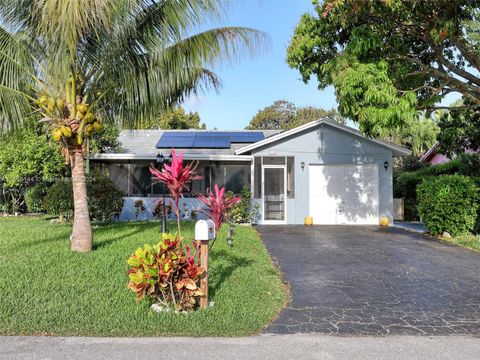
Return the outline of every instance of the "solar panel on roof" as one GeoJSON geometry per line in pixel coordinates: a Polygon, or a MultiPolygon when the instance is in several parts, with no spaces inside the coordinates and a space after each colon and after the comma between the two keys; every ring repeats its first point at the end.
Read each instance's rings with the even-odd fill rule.
{"type": "Polygon", "coordinates": [[[231,142],[236,143],[251,143],[265,139],[264,133],[259,131],[255,132],[249,131],[248,132],[236,131],[213,131],[211,132],[200,132],[203,134],[213,134],[215,135],[229,137],[231,142]]]}
{"type": "Polygon", "coordinates": [[[168,131],[163,133],[156,146],[158,148],[230,148],[232,143],[252,143],[265,139],[263,132],[250,132],[206,131],[202,132],[188,131],[168,131]]]}
{"type": "Polygon", "coordinates": [[[194,148],[230,148],[231,143],[230,142],[230,138],[221,134],[210,132],[198,132],[193,145],[194,148]]]}
{"type": "Polygon", "coordinates": [[[192,148],[194,143],[197,132],[164,132],[160,138],[156,145],[157,148],[192,148]]]}
{"type": "Polygon", "coordinates": [[[262,140],[265,138],[263,132],[233,132],[230,134],[231,142],[238,143],[251,143],[262,140]]]}

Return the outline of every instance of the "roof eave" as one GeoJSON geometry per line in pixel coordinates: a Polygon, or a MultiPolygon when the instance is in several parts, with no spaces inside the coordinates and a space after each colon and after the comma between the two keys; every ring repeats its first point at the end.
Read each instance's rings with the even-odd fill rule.
{"type": "Polygon", "coordinates": [[[352,128],[328,119],[321,119],[314,121],[278,134],[236,150],[234,154],[239,155],[247,153],[255,149],[296,134],[305,130],[316,127],[322,124],[326,124],[339,129],[373,142],[385,147],[390,148],[396,157],[408,156],[412,155],[412,151],[404,147],[398,145],[375,139],[367,138],[358,131],[352,128]]]}
{"type": "MultiPolygon", "coordinates": [[[[155,161],[157,154],[145,154],[123,153],[101,153],[88,156],[90,160],[103,161],[130,161],[134,160],[141,161],[155,161]]],[[[194,160],[217,161],[245,161],[249,162],[253,158],[249,155],[219,154],[194,154],[184,153],[183,156],[185,160],[194,160]]]]}

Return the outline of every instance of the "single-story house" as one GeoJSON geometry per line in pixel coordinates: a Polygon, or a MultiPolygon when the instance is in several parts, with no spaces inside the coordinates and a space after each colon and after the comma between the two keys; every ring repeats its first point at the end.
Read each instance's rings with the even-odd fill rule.
{"type": "Polygon", "coordinates": [[[124,151],[120,153],[103,153],[92,156],[91,161],[100,165],[127,195],[120,220],[139,219],[148,219],[152,217],[157,203],[162,197],[162,188],[149,173],[148,168],[160,153],[168,157],[172,148],[182,152],[186,160],[198,162],[198,172],[204,177],[192,184],[192,193],[186,194],[181,206],[187,219],[192,211],[198,212],[202,206],[195,196],[218,184],[235,193],[240,193],[243,186],[248,186],[259,209],[255,222],[262,224],[303,224],[305,216],[312,216],[315,224],[378,224],[382,215],[392,220],[393,209],[392,188],[392,158],[411,155],[408,149],[391,143],[363,136],[359,131],[328,119],[322,119],[285,131],[269,131],[143,130],[132,130],[122,131],[119,138],[124,151]]]}
{"type": "Polygon", "coordinates": [[[450,160],[447,156],[439,152],[439,148],[440,146],[439,142],[436,142],[432,147],[421,156],[420,161],[431,165],[435,165],[449,162],[450,160]]]}

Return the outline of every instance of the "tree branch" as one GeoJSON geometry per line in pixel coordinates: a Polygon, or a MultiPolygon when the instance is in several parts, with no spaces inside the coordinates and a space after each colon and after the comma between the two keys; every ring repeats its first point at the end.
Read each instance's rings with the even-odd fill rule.
{"type": "Polygon", "coordinates": [[[457,36],[453,36],[450,40],[458,49],[459,51],[466,60],[474,67],[478,70],[480,71],[480,59],[478,55],[477,54],[465,40],[457,36]]]}
{"type": "Polygon", "coordinates": [[[480,85],[480,78],[479,78],[468,72],[458,67],[450,62],[444,57],[442,49],[440,47],[433,45],[431,45],[435,55],[439,62],[449,70],[459,76],[477,85],[480,85]]]}

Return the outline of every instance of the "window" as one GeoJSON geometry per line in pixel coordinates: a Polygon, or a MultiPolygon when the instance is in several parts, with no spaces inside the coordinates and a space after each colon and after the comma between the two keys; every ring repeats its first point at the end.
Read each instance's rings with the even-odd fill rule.
{"type": "Polygon", "coordinates": [[[266,165],[285,165],[285,157],[263,157],[263,164],[266,165]]]}
{"type": "Polygon", "coordinates": [[[287,157],[287,197],[292,199],[295,198],[295,173],[294,169],[295,169],[294,157],[287,157]]]}

